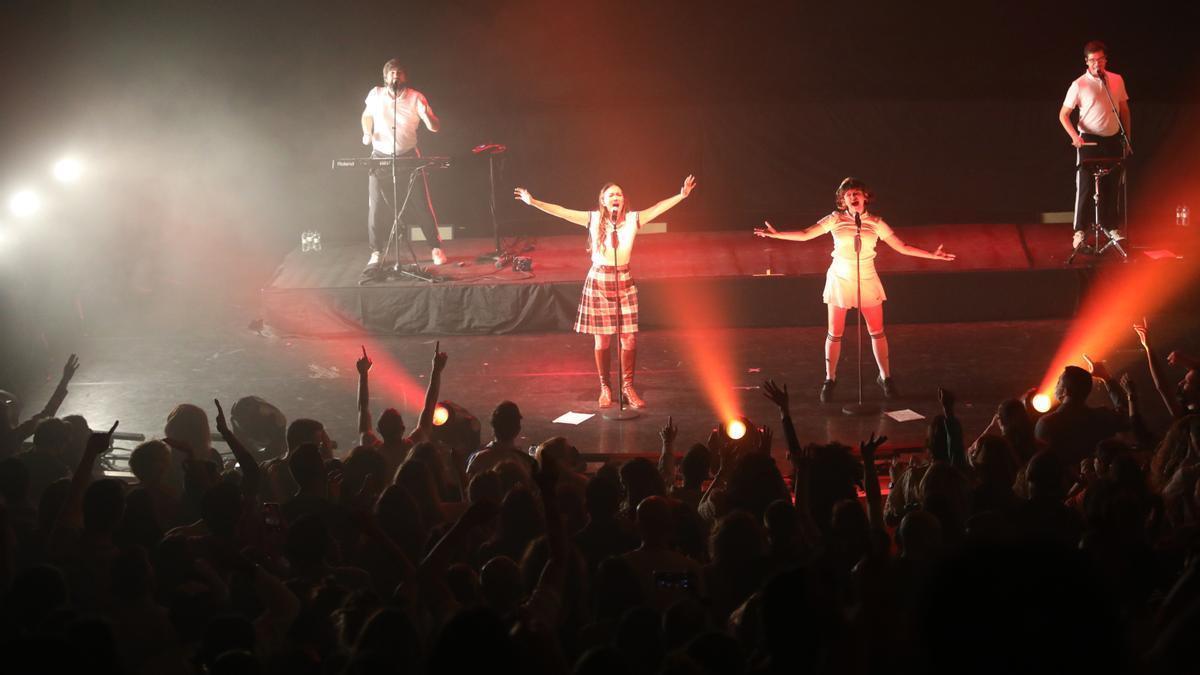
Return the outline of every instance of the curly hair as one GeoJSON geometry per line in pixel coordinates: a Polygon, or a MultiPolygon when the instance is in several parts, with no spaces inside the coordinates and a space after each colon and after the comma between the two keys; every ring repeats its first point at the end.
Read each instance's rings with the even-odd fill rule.
{"type": "Polygon", "coordinates": [[[855,177],[846,177],[839,185],[835,193],[835,209],[840,210],[845,210],[845,206],[843,200],[845,193],[856,189],[864,193],[864,203],[868,204],[875,198],[873,193],[865,182],[855,177]]]}

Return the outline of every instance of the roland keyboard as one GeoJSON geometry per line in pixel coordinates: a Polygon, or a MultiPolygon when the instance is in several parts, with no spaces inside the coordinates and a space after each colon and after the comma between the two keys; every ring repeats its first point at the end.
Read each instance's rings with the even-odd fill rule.
{"type": "Polygon", "coordinates": [[[450,167],[450,158],[441,156],[429,156],[425,157],[402,157],[396,158],[386,157],[340,158],[332,160],[332,168],[336,170],[343,169],[390,169],[394,162],[397,169],[404,170],[413,170],[422,168],[433,169],[442,169],[450,167]]]}

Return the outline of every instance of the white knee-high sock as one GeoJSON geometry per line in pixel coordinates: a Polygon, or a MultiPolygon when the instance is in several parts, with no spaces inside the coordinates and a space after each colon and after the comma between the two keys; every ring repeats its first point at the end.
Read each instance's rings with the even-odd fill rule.
{"type": "Polygon", "coordinates": [[[836,380],[837,367],[840,357],[842,336],[827,335],[825,341],[825,357],[826,379],[831,380],[836,380]]]}
{"type": "Polygon", "coordinates": [[[885,379],[890,378],[889,347],[885,332],[881,332],[876,334],[870,334],[873,351],[881,377],[885,379]]]}

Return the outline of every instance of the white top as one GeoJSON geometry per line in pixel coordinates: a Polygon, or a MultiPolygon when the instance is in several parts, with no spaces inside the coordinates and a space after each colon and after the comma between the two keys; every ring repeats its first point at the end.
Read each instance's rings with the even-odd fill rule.
{"type": "Polygon", "coordinates": [[[1063,108],[1079,108],[1079,120],[1077,126],[1078,132],[1106,136],[1114,136],[1120,132],[1119,120],[1113,110],[1114,104],[1118,109],[1121,103],[1129,100],[1123,79],[1120,75],[1107,70],[1104,76],[1112,98],[1111,102],[1101,79],[1086,72],[1071,83],[1063,103],[1063,108]]]}
{"type": "Polygon", "coordinates": [[[417,128],[422,121],[418,113],[419,104],[427,104],[424,95],[410,87],[406,87],[395,99],[388,88],[379,85],[371,90],[365,100],[364,116],[369,114],[374,118],[372,145],[374,150],[384,154],[391,155],[395,149],[397,155],[409,152],[417,146],[417,128]],[[394,146],[392,128],[395,121],[396,142],[394,146]]]}
{"type": "MultiPolygon", "coordinates": [[[[853,215],[843,211],[834,211],[817,223],[825,230],[833,235],[834,247],[831,256],[837,261],[856,261],[854,241],[857,228],[853,215]]],[[[876,246],[878,241],[893,236],[893,231],[887,223],[880,218],[870,213],[865,213],[861,215],[862,228],[861,235],[861,260],[864,264],[876,258],[876,246]]]]}
{"type": "Polygon", "coordinates": [[[613,256],[612,239],[613,230],[609,229],[606,233],[605,247],[601,247],[597,242],[600,219],[600,211],[591,211],[589,221],[589,240],[592,244],[591,249],[591,259],[593,265],[622,266],[628,265],[630,261],[634,242],[640,227],[638,212],[627,212],[624,221],[615,230],[618,240],[615,264],[613,256]]]}

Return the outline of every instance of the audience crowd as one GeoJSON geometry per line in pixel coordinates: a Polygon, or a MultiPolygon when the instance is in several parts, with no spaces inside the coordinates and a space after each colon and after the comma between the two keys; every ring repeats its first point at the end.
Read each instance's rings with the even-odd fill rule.
{"type": "Polygon", "coordinates": [[[991,424],[968,444],[950,391],[942,391],[921,456],[887,461],[884,438],[854,439],[854,445],[804,443],[792,425],[788,387],[765,381],[761,392],[778,407],[780,421],[733,441],[717,429],[703,442],[683,448],[672,420],[662,428],[658,462],[641,457],[589,467],[567,437],[548,438],[531,453],[517,447],[522,415],[512,400],[495,405],[487,445],[440,433],[433,420],[448,355],[435,349],[424,408],[410,431],[396,409],[370,414],[368,354],[357,361],[359,439],[340,456],[319,419],[286,420],[270,403],[248,396],[230,409],[181,404],[169,413],[162,438],[139,444],[127,460],[135,481],[104,477],[113,433],[92,431],[82,416],[57,416],[80,361],[72,355],[46,408],[24,420],[17,397],[0,391],[0,671],[157,674],[618,673],[1174,673],[1200,670],[1200,386],[1195,359],[1174,351],[1161,363],[1143,323],[1136,327],[1157,392],[1174,421],[1167,429],[1147,428],[1138,391],[1127,376],[1115,382],[1102,363],[1062,371],[1055,409],[1041,417],[1019,398],[1000,403],[991,424]],[[213,450],[209,412],[233,459],[213,450]],[[1093,385],[1107,390],[1111,406],[1088,405],[1093,385]],[[1167,365],[1187,371],[1175,386],[1167,365]]]}

